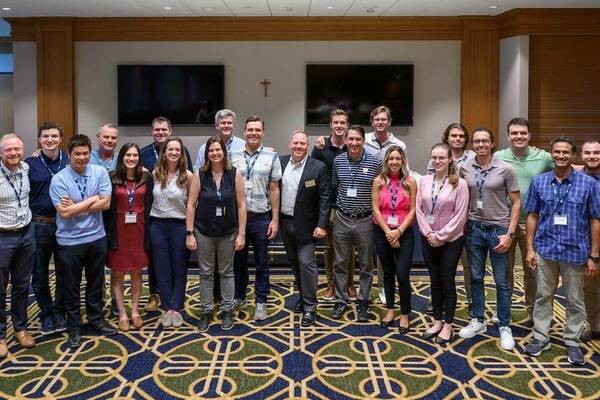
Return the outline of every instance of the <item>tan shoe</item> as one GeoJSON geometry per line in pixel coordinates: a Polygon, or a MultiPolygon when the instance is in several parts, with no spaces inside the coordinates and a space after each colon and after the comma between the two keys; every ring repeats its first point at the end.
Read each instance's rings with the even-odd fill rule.
{"type": "Polygon", "coordinates": [[[157,311],[160,304],[160,299],[158,294],[151,294],[148,299],[148,301],[144,309],[147,312],[153,312],[157,311]]]}
{"type": "Polygon", "coordinates": [[[133,325],[136,329],[140,329],[143,327],[144,323],[144,322],[141,316],[137,315],[133,316],[132,317],[132,321],[133,325]]]}
{"type": "Polygon", "coordinates": [[[15,337],[23,348],[31,348],[35,346],[35,341],[31,335],[25,330],[23,330],[15,333],[15,337]]]}
{"type": "Polygon", "coordinates": [[[0,359],[6,358],[8,354],[8,347],[5,339],[0,339],[0,359]]]}
{"type": "Polygon", "coordinates": [[[122,319],[124,320],[119,320],[118,325],[119,330],[122,332],[128,332],[130,328],[129,325],[129,321],[126,319],[122,319]]]}
{"type": "Polygon", "coordinates": [[[349,286],[348,291],[348,295],[350,300],[355,301],[357,298],[357,294],[356,290],[354,286],[349,286]]]}
{"type": "Polygon", "coordinates": [[[327,301],[330,301],[334,299],[335,293],[335,289],[334,284],[333,282],[329,282],[327,287],[323,295],[323,299],[327,301]]]}

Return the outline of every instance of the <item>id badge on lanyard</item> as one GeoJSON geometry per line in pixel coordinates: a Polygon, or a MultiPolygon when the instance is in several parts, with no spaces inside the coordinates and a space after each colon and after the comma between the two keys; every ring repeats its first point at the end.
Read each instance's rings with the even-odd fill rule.
{"type": "Polygon", "coordinates": [[[133,212],[128,212],[126,213],[125,214],[125,224],[133,224],[137,223],[137,213],[133,212]]]}
{"type": "Polygon", "coordinates": [[[568,223],[567,215],[556,214],[555,213],[553,217],[554,225],[562,226],[566,226],[568,223]]]}
{"type": "Polygon", "coordinates": [[[355,188],[348,188],[347,191],[347,196],[349,197],[353,197],[353,198],[357,197],[357,189],[355,188]]]}
{"type": "Polygon", "coordinates": [[[426,218],[426,220],[429,225],[433,225],[434,223],[434,216],[432,215],[427,215],[426,218]]]}
{"type": "Polygon", "coordinates": [[[387,221],[388,226],[393,227],[397,227],[399,224],[399,219],[397,216],[391,215],[392,216],[388,216],[387,221]]]}

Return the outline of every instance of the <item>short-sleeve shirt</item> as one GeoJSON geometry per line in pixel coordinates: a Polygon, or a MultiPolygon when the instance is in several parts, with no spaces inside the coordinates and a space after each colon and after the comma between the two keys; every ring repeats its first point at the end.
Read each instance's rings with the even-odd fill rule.
{"type": "Polygon", "coordinates": [[[600,218],[600,187],[594,179],[580,172],[573,171],[559,183],[553,170],[534,178],[527,195],[523,208],[529,212],[539,214],[538,223],[534,241],[534,245],[537,253],[547,259],[575,264],[585,264],[591,251],[589,219],[594,218],[600,218]],[[566,225],[555,224],[554,214],[566,216],[566,225]]]}
{"type": "Polygon", "coordinates": [[[375,156],[381,161],[382,161],[388,148],[394,145],[400,146],[406,153],[407,148],[406,144],[401,140],[394,137],[393,133],[389,132],[389,136],[387,141],[383,144],[379,143],[375,136],[375,132],[371,132],[366,134],[365,139],[364,149],[370,154],[375,156]]]}
{"type": "Polygon", "coordinates": [[[508,199],[508,194],[512,192],[519,192],[519,184],[517,176],[511,166],[493,157],[490,164],[483,168],[477,163],[477,158],[474,158],[464,163],[460,170],[462,176],[466,181],[470,191],[469,212],[468,219],[483,223],[496,225],[504,227],[508,227],[510,222],[510,207],[508,199]],[[482,208],[478,208],[478,201],[482,201],[482,208]],[[477,176],[480,177],[480,186],[477,182],[477,176]]]}
{"type": "Polygon", "coordinates": [[[34,216],[51,217],[55,217],[56,210],[50,198],[49,189],[51,180],[53,176],[66,167],[69,163],[69,158],[67,153],[61,149],[57,158],[53,160],[47,157],[42,151],[38,157],[29,157],[24,161],[30,166],[29,177],[31,190],[29,196],[30,208],[34,216]]]}
{"type": "MultiPolygon", "coordinates": [[[[78,173],[69,165],[53,177],[50,186],[50,197],[55,207],[59,205],[62,197],[69,197],[73,202],[77,203],[94,195],[105,196],[110,196],[112,189],[109,175],[105,168],[96,165],[88,164],[83,174],[78,173]]],[[[56,235],[58,244],[65,246],[79,245],[89,243],[105,237],[102,211],[88,213],[65,219],[57,212],[57,228],[56,235]]]]}
{"type": "Polygon", "coordinates": [[[0,160],[0,168],[3,170],[0,173],[0,228],[7,230],[14,230],[22,228],[28,225],[32,219],[32,215],[29,206],[29,194],[30,190],[29,177],[29,165],[24,162],[20,162],[20,164],[16,171],[12,171],[5,166],[0,160]]]}
{"type": "MultiPolygon", "coordinates": [[[[233,135],[226,144],[227,154],[230,159],[232,153],[243,148],[245,145],[245,141],[233,135]]],[[[205,155],[206,143],[203,143],[199,149],[196,160],[194,165],[194,169],[198,170],[204,166],[205,162],[205,155]]]]}
{"type": "Polygon", "coordinates": [[[231,163],[242,175],[245,185],[247,211],[254,213],[264,213],[271,210],[271,205],[269,199],[269,184],[272,182],[279,182],[282,178],[282,172],[278,153],[261,145],[256,151],[249,153],[245,147],[231,154],[231,163]]]}
{"type": "Polygon", "coordinates": [[[90,164],[96,165],[104,168],[109,172],[114,170],[116,166],[117,158],[117,154],[113,152],[113,156],[110,160],[106,160],[102,158],[98,149],[91,151],[90,164]]]}
{"type": "Polygon", "coordinates": [[[347,214],[362,214],[372,212],[371,192],[373,181],[379,174],[382,168],[380,160],[375,156],[364,151],[359,161],[354,161],[349,158],[348,153],[342,153],[335,158],[333,166],[332,179],[332,183],[337,189],[337,193],[336,204],[338,209],[347,214]],[[356,189],[356,197],[348,196],[348,189],[356,189]]]}

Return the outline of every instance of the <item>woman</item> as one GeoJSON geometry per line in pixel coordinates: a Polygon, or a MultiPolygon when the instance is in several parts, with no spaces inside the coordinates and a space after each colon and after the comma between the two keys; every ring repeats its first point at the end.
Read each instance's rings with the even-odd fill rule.
{"type": "Polygon", "coordinates": [[[431,164],[436,173],[421,177],[417,198],[417,219],[420,231],[423,236],[422,244],[424,256],[429,272],[431,283],[431,294],[433,309],[434,323],[422,336],[427,339],[436,337],[435,342],[442,344],[447,343],[452,335],[452,326],[457,300],[455,278],[458,262],[460,258],[465,240],[463,231],[466,220],[469,200],[469,191],[466,181],[460,178],[452,154],[450,146],[445,143],[438,143],[431,148],[431,164]]]}
{"type": "Polygon", "coordinates": [[[380,326],[386,328],[392,325],[394,319],[395,277],[398,281],[401,307],[399,326],[399,333],[406,334],[409,330],[409,316],[411,309],[411,290],[409,277],[412,261],[414,242],[414,237],[411,226],[415,215],[415,203],[417,188],[415,180],[410,176],[405,154],[401,147],[394,145],[386,151],[383,162],[383,168],[381,174],[374,180],[372,188],[372,203],[374,223],[374,236],[377,253],[383,267],[387,312],[380,322],[380,326]]]}
{"type": "Polygon", "coordinates": [[[157,277],[161,302],[164,313],[160,321],[164,327],[180,327],[184,321],[180,312],[183,308],[187,278],[187,268],[189,253],[185,245],[186,239],[186,228],[185,223],[188,191],[192,178],[192,173],[186,169],[187,162],[182,141],[176,137],[169,137],[162,145],[157,165],[153,172],[154,182],[152,207],[150,212],[151,222],[151,233],[152,255],[157,277]]]}
{"type": "Polygon", "coordinates": [[[125,333],[130,329],[129,322],[124,303],[124,278],[126,273],[130,274],[132,298],[131,320],[135,328],[140,329],[143,325],[143,320],[139,313],[139,303],[142,285],[142,270],[149,262],[147,251],[150,247],[148,223],[150,209],[152,204],[152,193],[153,181],[150,173],[143,171],[140,159],[140,149],[135,143],[126,143],[121,149],[118,155],[115,170],[111,174],[112,192],[110,209],[106,211],[104,221],[107,234],[108,251],[106,264],[111,270],[111,289],[119,314],[118,329],[125,333]]]}
{"type": "Polygon", "coordinates": [[[244,182],[241,173],[231,166],[227,158],[226,146],[219,136],[213,136],[206,142],[204,158],[207,162],[193,177],[187,203],[186,229],[188,233],[185,244],[189,250],[198,250],[198,261],[200,273],[200,315],[198,326],[200,332],[207,331],[212,318],[212,312],[214,307],[213,294],[215,266],[218,262],[218,270],[220,281],[222,324],[222,330],[230,330],[234,324],[233,310],[234,288],[235,290],[233,263],[234,250],[241,250],[245,244],[246,211],[244,182]]]}

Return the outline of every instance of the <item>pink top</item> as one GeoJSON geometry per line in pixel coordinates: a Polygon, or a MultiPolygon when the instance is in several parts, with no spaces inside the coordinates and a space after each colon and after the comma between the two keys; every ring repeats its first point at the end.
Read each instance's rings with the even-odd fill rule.
{"type": "Polygon", "coordinates": [[[469,193],[468,186],[465,180],[461,178],[456,187],[452,186],[449,182],[445,184],[437,199],[433,214],[433,224],[427,223],[427,216],[431,215],[432,203],[432,195],[431,190],[434,174],[422,176],[419,182],[416,203],[416,215],[420,231],[426,237],[428,233],[433,231],[438,239],[444,242],[451,242],[461,237],[464,233],[464,227],[467,217],[469,201],[469,193]]]}
{"type": "Polygon", "coordinates": [[[399,181],[399,176],[390,176],[389,182],[381,188],[379,202],[380,211],[386,223],[391,227],[397,227],[395,226],[391,226],[388,222],[388,217],[393,215],[393,216],[398,217],[398,226],[402,224],[409,211],[410,205],[410,195],[404,188],[399,181]]]}

